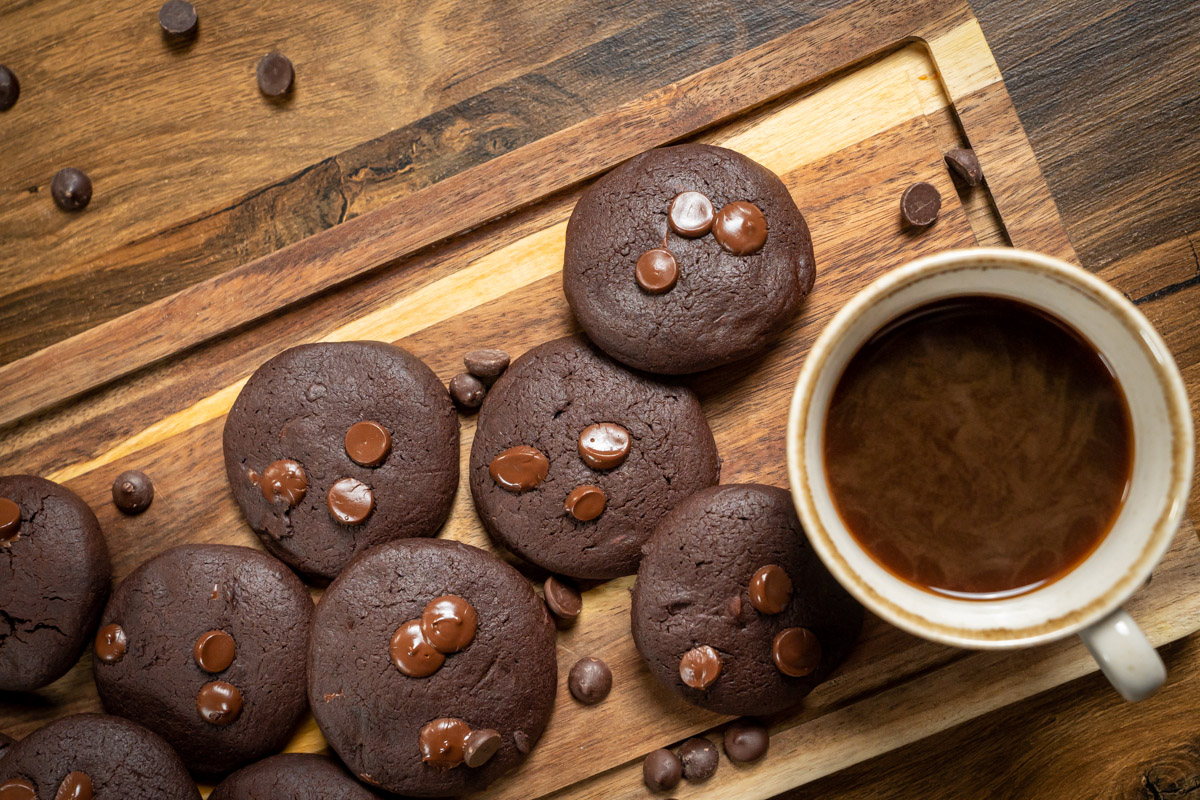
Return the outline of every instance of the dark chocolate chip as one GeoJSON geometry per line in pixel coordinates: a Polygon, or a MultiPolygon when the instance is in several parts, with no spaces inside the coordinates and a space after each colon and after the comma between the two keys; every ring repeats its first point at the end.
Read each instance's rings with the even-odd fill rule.
{"type": "Polygon", "coordinates": [[[757,760],[766,754],[769,746],[769,735],[766,726],[753,719],[743,718],[731,722],[727,727],[724,734],[724,747],[726,754],[731,761],[743,763],[757,760]]]}
{"type": "Polygon", "coordinates": [[[481,349],[467,353],[464,357],[464,364],[469,373],[488,383],[497,379],[508,367],[510,363],[510,357],[507,352],[497,349],[481,349]]]}
{"type": "Polygon", "coordinates": [[[583,522],[594,520],[602,514],[606,505],[607,498],[602,489],[593,485],[583,485],[575,488],[569,493],[564,504],[564,509],[576,519],[583,522]]]}
{"type": "Polygon", "coordinates": [[[51,194],[54,201],[60,208],[66,211],[79,211],[88,205],[92,196],[92,183],[89,177],[79,169],[68,167],[58,171],[53,178],[51,184],[51,194]]]}
{"type": "Polygon", "coordinates": [[[660,294],[670,291],[677,283],[679,271],[677,261],[671,253],[664,249],[655,248],[644,252],[638,259],[635,266],[635,278],[639,286],[645,291],[651,294],[660,294]]]}
{"type": "Polygon", "coordinates": [[[443,769],[450,769],[463,763],[466,740],[471,732],[469,725],[461,719],[453,718],[441,718],[432,721],[423,726],[419,735],[419,745],[423,761],[433,767],[443,769]]]}
{"type": "Polygon", "coordinates": [[[370,515],[374,508],[374,496],[370,487],[354,478],[344,477],[335,482],[327,494],[327,504],[329,512],[336,521],[344,525],[350,526],[362,524],[370,515]]]}
{"type": "Polygon", "coordinates": [[[706,645],[701,645],[690,650],[681,657],[679,671],[682,681],[689,687],[702,690],[706,689],[716,681],[721,671],[721,662],[720,655],[713,647],[706,645]]]}
{"type": "Polygon", "coordinates": [[[745,256],[753,254],[762,248],[767,238],[768,232],[767,222],[761,210],[755,204],[744,201],[735,201],[724,206],[717,212],[713,225],[713,234],[720,247],[737,256],[745,256]]]}
{"type": "Polygon", "coordinates": [[[522,445],[518,445],[502,451],[490,462],[489,473],[493,480],[503,488],[511,492],[520,493],[534,488],[546,478],[549,470],[549,462],[545,455],[533,447],[522,445]]]}
{"type": "Polygon", "coordinates": [[[174,39],[182,40],[191,38],[196,34],[198,27],[198,15],[194,6],[186,0],[168,0],[161,7],[158,13],[158,19],[164,34],[174,39]]]}
{"type": "Polygon", "coordinates": [[[977,186],[983,181],[983,174],[981,164],[972,149],[955,148],[946,153],[945,160],[952,173],[956,175],[969,186],[977,186]]]}
{"type": "Polygon", "coordinates": [[[576,587],[563,578],[551,575],[544,581],[543,590],[546,603],[552,613],[561,620],[573,620],[578,617],[582,609],[582,596],[576,587]]]}
{"type": "Polygon", "coordinates": [[[126,633],[119,625],[114,623],[103,626],[98,632],[94,641],[94,652],[99,661],[110,664],[118,662],[123,658],[127,651],[128,641],[126,633]]]}
{"type": "Polygon", "coordinates": [[[466,738],[463,749],[463,761],[469,768],[477,768],[482,766],[493,757],[500,747],[502,742],[500,733],[493,729],[472,730],[466,738]]]}
{"type": "Polygon", "coordinates": [[[785,610],[790,601],[793,589],[792,582],[784,569],[777,565],[767,565],[756,571],[749,584],[749,597],[752,607],[764,614],[778,614],[785,610]]]}
{"type": "Polygon", "coordinates": [[[664,791],[672,789],[679,784],[682,774],[682,766],[678,757],[668,749],[660,748],[647,755],[643,763],[643,779],[647,787],[653,791],[664,791]]]}
{"type": "Polygon", "coordinates": [[[228,726],[237,720],[243,710],[243,700],[241,692],[235,686],[223,681],[216,681],[203,685],[197,696],[197,709],[203,719],[210,724],[217,726],[228,726]]]}
{"type": "Polygon", "coordinates": [[[201,635],[194,644],[193,651],[193,656],[198,666],[205,671],[213,674],[221,672],[229,667],[233,662],[236,655],[236,645],[232,635],[222,630],[209,630],[201,635]]]}
{"type": "Polygon", "coordinates": [[[612,689],[612,672],[606,663],[600,659],[588,657],[581,659],[574,664],[569,672],[568,683],[569,691],[576,700],[587,705],[594,705],[604,700],[612,689]]]}
{"type": "Polygon", "coordinates": [[[389,654],[393,665],[407,676],[417,678],[427,677],[437,672],[444,664],[445,656],[426,640],[422,631],[422,621],[415,619],[404,623],[397,630],[390,641],[389,654]]]}
{"type": "Polygon", "coordinates": [[[79,771],[73,771],[66,776],[61,783],[55,795],[55,800],[91,800],[94,796],[94,789],[91,779],[86,773],[79,771]]]}
{"type": "Polygon", "coordinates": [[[580,456],[588,466],[598,470],[609,470],[620,466],[627,458],[631,444],[631,438],[627,429],[614,423],[599,423],[587,426],[580,434],[577,445],[580,456]]]}
{"type": "Polygon", "coordinates": [[[5,497],[0,497],[0,546],[8,545],[15,541],[19,536],[21,524],[21,513],[20,506],[14,501],[5,497]]]}
{"type": "Polygon", "coordinates": [[[377,422],[367,420],[357,422],[350,426],[344,438],[344,446],[349,457],[357,464],[367,467],[376,467],[382,464],[390,454],[393,443],[390,433],[384,426],[377,422]]]}
{"type": "Polygon", "coordinates": [[[774,637],[772,645],[772,656],[777,669],[785,675],[792,677],[803,677],[815,671],[820,664],[822,653],[820,642],[814,633],[807,628],[791,627],[781,631],[774,637]]]}
{"type": "Polygon", "coordinates": [[[20,87],[19,82],[15,74],[6,66],[0,64],[0,111],[6,111],[15,105],[19,97],[20,91],[20,87]]]}
{"type": "Polygon", "coordinates": [[[454,375],[449,385],[449,392],[455,404],[461,409],[476,409],[481,405],[486,395],[486,387],[480,378],[472,374],[465,372],[454,375]]]}
{"type": "Polygon", "coordinates": [[[474,639],[478,622],[477,612],[467,600],[455,595],[445,595],[432,600],[426,606],[421,617],[421,631],[425,639],[441,653],[448,654],[461,651],[474,639]]]}
{"type": "Polygon", "coordinates": [[[306,494],[308,485],[306,473],[300,464],[290,459],[279,459],[268,465],[263,471],[261,476],[251,470],[247,475],[251,483],[259,488],[264,498],[269,504],[281,499],[291,508],[299,504],[306,494]]]}
{"type": "Polygon", "coordinates": [[[277,52],[271,52],[264,56],[257,65],[257,80],[261,92],[269,97],[281,97],[291,91],[294,79],[294,67],[287,57],[277,52]]]}
{"type": "Polygon", "coordinates": [[[715,213],[711,200],[702,193],[694,191],[686,191],[679,194],[671,201],[668,214],[668,223],[672,231],[680,236],[691,238],[704,236],[712,229],[715,213]]]}
{"type": "Polygon", "coordinates": [[[705,737],[699,736],[687,740],[680,746],[678,754],[682,764],[683,775],[687,780],[699,782],[709,779],[717,770],[719,763],[719,755],[717,747],[705,737]]]}
{"type": "Polygon", "coordinates": [[[939,192],[932,184],[925,182],[918,182],[908,187],[903,194],[901,200],[901,213],[904,220],[908,225],[915,227],[926,227],[933,224],[937,219],[941,205],[941,197],[939,192]]]}
{"type": "Polygon", "coordinates": [[[26,778],[16,777],[6,780],[0,784],[0,800],[37,800],[37,795],[33,786],[26,778]]]}
{"type": "Polygon", "coordinates": [[[154,489],[153,484],[149,477],[141,471],[131,470],[122,473],[116,478],[112,486],[112,497],[114,505],[125,514],[132,515],[140,514],[149,507],[154,497],[154,489]]]}

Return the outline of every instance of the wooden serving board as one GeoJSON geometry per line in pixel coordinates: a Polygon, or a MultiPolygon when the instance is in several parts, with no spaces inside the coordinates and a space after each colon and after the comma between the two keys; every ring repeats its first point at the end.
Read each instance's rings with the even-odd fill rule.
{"type": "MultiPolygon", "coordinates": [[[[38,473],[71,486],[97,511],[111,546],[117,580],[168,545],[200,541],[259,546],[229,494],[221,456],[221,430],[226,413],[248,375],[268,357],[301,342],[375,339],[398,343],[424,359],[445,381],[460,370],[464,351],[497,346],[516,354],[575,329],[562,294],[560,272],[566,220],[586,182],[643,149],[683,139],[729,146],[768,166],[784,179],[812,228],[818,267],[817,285],[798,319],[764,357],[694,377],[724,461],[723,481],[786,485],[784,442],[787,408],[796,373],[813,338],[849,297],[875,277],[920,255],[978,244],[1015,244],[1071,260],[1075,257],[981,31],[964,3],[924,0],[890,4],[885,15],[866,0],[717,66],[159,302],[0,368],[0,383],[11,390],[0,413],[0,471],[38,473]],[[897,210],[901,191],[917,179],[933,182],[945,198],[941,219],[925,233],[903,231],[897,210]],[[158,494],[148,513],[126,519],[108,501],[112,479],[129,467],[152,474],[158,494]],[[941,159],[946,148],[969,145],[980,155],[988,186],[959,194],[941,159]]],[[[755,766],[722,765],[713,780],[673,791],[678,798],[765,798],[1097,669],[1076,640],[1014,653],[972,653],[923,642],[870,617],[853,657],[797,711],[774,720],[770,755],[755,766]]],[[[629,577],[590,589],[579,624],[559,635],[560,698],[547,731],[523,768],[488,791],[489,798],[646,798],[640,775],[642,755],[697,733],[717,737],[724,718],[685,705],[652,682],[628,636],[629,577]],[[603,704],[585,708],[569,698],[565,677],[573,661],[585,655],[601,657],[613,668],[615,690],[603,704]]],[[[1197,543],[1188,523],[1150,583],[1129,605],[1153,642],[1161,645],[1200,629],[1197,543]]],[[[68,676],[36,694],[0,696],[0,728],[20,737],[55,716],[99,708],[87,656],[68,676]]],[[[490,548],[463,483],[443,535],[490,548]]],[[[325,745],[310,717],[289,748],[315,752],[325,745]]],[[[461,418],[463,473],[476,422],[461,418]]]]}

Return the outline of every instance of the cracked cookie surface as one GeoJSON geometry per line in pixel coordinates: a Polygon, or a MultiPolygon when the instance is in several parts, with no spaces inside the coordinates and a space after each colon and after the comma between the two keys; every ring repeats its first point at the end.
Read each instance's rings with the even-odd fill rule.
{"type": "MultiPolygon", "coordinates": [[[[448,515],[459,480],[458,420],[446,388],[421,360],[401,348],[379,341],[304,344],[285,351],[262,365],[250,378],[227,416],[223,438],[226,471],[234,497],[266,548],[306,577],[322,584],[332,578],[356,555],[374,545],[394,538],[434,536],[448,515]],[[346,436],[352,425],[364,422],[378,423],[390,437],[390,448],[377,466],[364,466],[349,457],[346,436]],[[300,466],[306,490],[293,506],[284,498],[267,499],[260,484],[268,468],[283,459],[300,466]],[[336,505],[340,517],[331,512],[330,491],[348,478],[363,485],[371,495],[372,507],[358,502],[355,514],[346,515],[346,503],[336,505]]],[[[350,498],[361,500],[362,487],[344,482],[361,493],[350,498]]]]}
{"type": "Polygon", "coordinates": [[[209,800],[377,800],[382,797],[360,783],[333,759],[314,754],[302,753],[287,753],[269,757],[241,769],[222,781],[209,796],[209,800]]]}
{"type": "Polygon", "coordinates": [[[0,653],[0,691],[27,691],[49,684],[73,667],[89,640],[111,585],[109,554],[98,520],[84,501],[64,486],[29,475],[0,476],[0,497],[14,502],[20,511],[15,533],[6,535],[0,547],[0,653]]]}
{"type": "Polygon", "coordinates": [[[580,578],[606,579],[636,572],[642,546],[660,518],[686,496],[719,480],[719,462],[715,442],[697,398],[688,388],[633,371],[605,356],[581,334],[541,344],[517,359],[490,390],[480,413],[470,459],[470,486],[478,514],[492,537],[522,558],[554,572],[580,578]],[[489,472],[496,455],[516,446],[534,447],[549,460],[545,477],[529,491],[513,492],[501,486],[489,472]],[[603,423],[619,425],[629,433],[628,455],[614,468],[593,467],[582,457],[578,440],[587,427],[603,423]],[[584,522],[564,507],[573,490],[582,486],[597,486],[606,498],[601,514],[584,522]]]}

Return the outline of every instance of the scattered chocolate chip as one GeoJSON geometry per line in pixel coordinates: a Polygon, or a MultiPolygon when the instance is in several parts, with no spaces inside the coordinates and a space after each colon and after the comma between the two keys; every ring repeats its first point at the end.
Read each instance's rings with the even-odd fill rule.
{"type": "Polygon", "coordinates": [[[178,40],[185,40],[194,37],[198,28],[198,15],[194,6],[186,0],[169,0],[161,6],[158,15],[158,19],[163,32],[168,37],[178,40]]]}
{"type": "Polygon", "coordinates": [[[814,633],[807,628],[794,627],[781,630],[774,638],[772,645],[772,654],[775,665],[781,673],[793,677],[801,677],[811,674],[819,666],[822,653],[820,642],[814,633]]]}
{"type": "Polygon", "coordinates": [[[667,250],[657,248],[646,251],[638,258],[635,268],[635,278],[639,286],[645,291],[651,294],[660,294],[670,291],[677,283],[679,271],[677,262],[673,255],[667,250]]]}
{"type": "Polygon", "coordinates": [[[215,681],[204,685],[200,690],[197,696],[197,709],[203,719],[210,724],[217,726],[226,726],[235,722],[240,715],[243,707],[243,700],[241,692],[235,686],[223,681],[215,681]]]}
{"type": "Polygon", "coordinates": [[[4,497],[0,497],[0,546],[7,546],[18,539],[21,525],[21,513],[19,505],[11,499],[4,497]]]}
{"type": "Polygon", "coordinates": [[[576,700],[587,705],[594,705],[604,700],[612,689],[612,671],[605,662],[597,658],[587,657],[581,659],[574,664],[569,672],[568,683],[569,691],[576,700]]]}
{"type": "Polygon", "coordinates": [[[0,784],[0,799],[5,800],[37,800],[36,792],[33,786],[27,779],[18,777],[6,780],[0,784]]]}
{"type": "Polygon", "coordinates": [[[946,153],[945,161],[953,173],[969,186],[977,186],[983,181],[983,174],[980,162],[972,149],[955,148],[946,153]]]}
{"type": "Polygon", "coordinates": [[[744,201],[735,201],[724,206],[716,214],[713,225],[713,234],[720,247],[737,256],[751,255],[761,249],[765,243],[768,233],[767,223],[761,210],[754,204],[744,201]]]}
{"type": "Polygon", "coordinates": [[[500,733],[493,729],[472,730],[466,738],[463,749],[463,761],[470,768],[477,768],[482,766],[493,757],[500,747],[502,742],[500,733]]]}
{"type": "Polygon", "coordinates": [[[455,404],[461,409],[476,409],[481,405],[486,395],[486,388],[483,382],[475,375],[466,372],[455,375],[451,380],[449,386],[449,392],[455,404]]]}
{"type": "Polygon", "coordinates": [[[91,800],[94,796],[94,789],[91,779],[86,773],[79,771],[73,771],[66,776],[61,783],[55,795],[55,800],[91,800]]]}
{"type": "Polygon", "coordinates": [[[752,719],[743,718],[731,722],[727,727],[724,733],[724,747],[726,754],[731,761],[742,763],[754,761],[765,755],[769,746],[769,735],[766,726],[752,719]]]}
{"type": "Polygon", "coordinates": [[[281,459],[273,462],[264,469],[262,475],[249,471],[248,477],[252,484],[258,487],[269,504],[281,499],[290,507],[296,507],[307,493],[307,478],[301,464],[289,459],[281,459]]]}
{"type": "Polygon", "coordinates": [[[236,654],[236,645],[232,636],[223,630],[211,630],[202,634],[194,644],[193,655],[197,665],[207,672],[215,674],[227,669],[233,662],[236,654]]]}
{"type": "Polygon", "coordinates": [[[721,658],[713,647],[704,644],[690,650],[681,657],[679,670],[681,679],[689,687],[702,690],[706,689],[716,681],[721,671],[721,658]]]}
{"type": "Polygon", "coordinates": [[[669,750],[661,747],[647,755],[643,763],[643,779],[647,787],[652,791],[665,791],[674,788],[680,781],[682,774],[682,766],[678,757],[669,750]]]}
{"type": "Polygon", "coordinates": [[[527,754],[531,751],[532,743],[528,735],[523,730],[518,730],[513,733],[514,743],[520,753],[527,754]]]}
{"type": "Polygon", "coordinates": [[[79,169],[69,167],[60,170],[56,173],[51,182],[51,194],[54,201],[60,208],[66,211],[79,211],[88,205],[92,196],[92,183],[89,177],[79,169]]]}
{"type": "Polygon", "coordinates": [[[467,353],[464,357],[464,364],[468,372],[489,384],[497,379],[508,367],[510,363],[510,357],[507,352],[497,349],[481,349],[467,353]]]}
{"type": "Polygon", "coordinates": [[[423,761],[433,767],[443,769],[453,768],[463,763],[466,740],[471,732],[469,725],[461,719],[451,718],[439,718],[423,726],[419,735],[419,745],[423,761]]]}
{"type": "Polygon", "coordinates": [[[717,747],[705,737],[699,736],[686,740],[680,747],[678,753],[682,765],[683,775],[687,780],[699,782],[709,779],[717,770],[719,763],[719,755],[717,747]]]}
{"type": "Polygon", "coordinates": [[[6,111],[15,105],[19,97],[20,91],[19,82],[16,75],[6,66],[0,64],[0,111],[6,111]]]}
{"type": "Polygon", "coordinates": [[[103,626],[98,632],[94,641],[94,651],[96,656],[101,662],[111,664],[119,662],[124,656],[127,651],[128,640],[125,631],[118,625],[114,623],[103,626]]]}
{"type": "Polygon", "coordinates": [[[584,522],[594,520],[602,514],[606,505],[607,497],[601,488],[591,485],[581,485],[571,491],[566,499],[564,506],[567,513],[571,514],[576,520],[584,522]]]}
{"type": "Polygon", "coordinates": [[[461,651],[474,639],[478,622],[477,612],[467,600],[455,595],[445,595],[432,600],[426,605],[421,618],[421,632],[426,641],[444,655],[461,651]]]}
{"type": "Polygon", "coordinates": [[[533,447],[518,445],[504,450],[490,462],[489,473],[493,480],[503,488],[511,492],[518,493],[532,489],[542,482],[548,474],[549,462],[545,455],[533,447]]]}
{"type": "Polygon", "coordinates": [[[578,589],[565,579],[552,575],[544,580],[543,589],[545,601],[551,613],[560,619],[567,620],[575,620],[582,611],[582,596],[578,589]]]}
{"type": "Polygon", "coordinates": [[[611,470],[621,465],[626,459],[629,453],[631,440],[629,432],[623,427],[614,423],[600,423],[587,426],[580,434],[578,441],[578,452],[587,465],[598,470],[611,470]]]}
{"type": "Polygon", "coordinates": [[[141,471],[129,470],[120,474],[113,483],[111,492],[114,505],[122,512],[128,515],[136,515],[146,510],[150,505],[154,497],[154,489],[153,484],[149,477],[141,471]]]}
{"type": "Polygon", "coordinates": [[[694,191],[686,191],[677,195],[671,202],[668,215],[668,225],[677,235],[689,238],[702,237],[712,229],[715,214],[711,200],[702,193],[694,191]]]}
{"type": "Polygon", "coordinates": [[[385,461],[392,448],[392,438],[388,430],[378,422],[366,420],[352,424],[344,437],[344,446],[350,459],[361,466],[368,467],[377,467],[385,461]]]}
{"type": "Polygon", "coordinates": [[[777,614],[785,610],[791,598],[793,587],[791,580],[784,569],[776,565],[767,565],[756,571],[749,584],[749,596],[751,604],[758,611],[765,614],[777,614]]]}
{"type": "Polygon", "coordinates": [[[271,52],[264,56],[257,65],[257,80],[261,92],[268,97],[281,97],[291,91],[294,79],[294,67],[287,57],[277,52],[271,52]]]}
{"type": "Polygon", "coordinates": [[[350,526],[362,524],[372,513],[374,506],[374,496],[370,487],[354,478],[344,477],[335,482],[327,494],[327,507],[332,517],[341,524],[350,526]]]}
{"type": "Polygon", "coordinates": [[[422,620],[415,619],[403,623],[394,634],[390,642],[389,651],[390,658],[394,666],[407,676],[417,678],[427,677],[437,672],[444,664],[445,656],[426,640],[422,631],[422,620]]]}
{"type": "Polygon", "coordinates": [[[901,215],[907,224],[914,227],[926,227],[933,224],[936,220],[941,206],[941,197],[939,192],[932,184],[925,182],[918,182],[908,187],[903,194],[901,200],[901,215]]]}

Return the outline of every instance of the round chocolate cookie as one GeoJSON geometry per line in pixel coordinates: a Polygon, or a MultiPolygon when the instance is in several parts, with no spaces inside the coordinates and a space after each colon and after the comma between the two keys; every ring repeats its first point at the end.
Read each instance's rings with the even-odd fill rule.
{"type": "Polygon", "coordinates": [[[557,683],[555,629],[544,604],[517,570],[482,550],[451,540],[407,539],[380,545],[354,561],[329,587],[317,609],[309,644],[308,667],[309,698],[316,721],[329,744],[362,781],[402,795],[441,797],[479,791],[521,763],[543,731],[553,707],[557,683]]]}
{"type": "Polygon", "coordinates": [[[580,334],[541,344],[517,359],[490,390],[480,413],[470,459],[470,486],[477,510],[489,534],[514,553],[553,572],[579,578],[606,579],[636,572],[642,547],[658,520],[685,497],[718,481],[720,464],[713,438],[697,398],[689,389],[636,373],[608,358],[580,334]]]}
{"type": "Polygon", "coordinates": [[[760,351],[794,315],[813,284],[815,271],[812,244],[807,225],[784,183],[769,170],[735,151],[707,145],[687,144],[643,152],[596,182],[580,197],[567,226],[563,279],[566,298],[583,329],[605,352],[634,367],[662,374],[691,373],[735,361],[760,351]]]}
{"type": "Polygon", "coordinates": [[[0,691],[26,691],[45,686],[63,675],[76,663],[90,638],[110,588],[111,578],[108,550],[97,519],[87,504],[69,489],[33,475],[0,476],[0,560],[6,567],[0,582],[0,691]]]}
{"type": "Polygon", "coordinates": [[[304,575],[321,583],[333,578],[356,555],[374,545],[397,538],[434,536],[448,516],[459,480],[458,420],[446,388],[422,361],[401,348],[379,342],[301,344],[264,363],[248,381],[230,411],[224,430],[225,464],[234,497],[267,549],[304,575]]]}
{"type": "Polygon", "coordinates": [[[79,714],[61,718],[47,724],[13,746],[0,762],[0,797],[47,800],[199,800],[200,794],[179,757],[163,739],[140,725],[119,717],[97,714],[79,714]]]}
{"type": "Polygon", "coordinates": [[[251,548],[222,545],[182,545],[168,550],[139,566],[115,590],[103,614],[94,645],[93,672],[105,710],[136,720],[163,736],[181,755],[191,770],[208,775],[224,773],[282,748],[305,712],[305,647],[314,605],[306,588],[280,561],[251,548]]]}
{"type": "Polygon", "coordinates": [[[228,777],[214,789],[208,800],[377,800],[380,796],[360,783],[339,764],[332,759],[319,755],[303,753],[288,753],[269,757],[239,770],[228,777]]]}
{"type": "Polygon", "coordinates": [[[805,537],[788,492],[774,487],[750,484],[713,487],[689,497],[663,519],[648,543],[633,591],[631,613],[634,642],[655,678],[691,703],[724,715],[767,715],[796,705],[847,657],[861,629],[863,610],[826,570],[805,537]]]}

